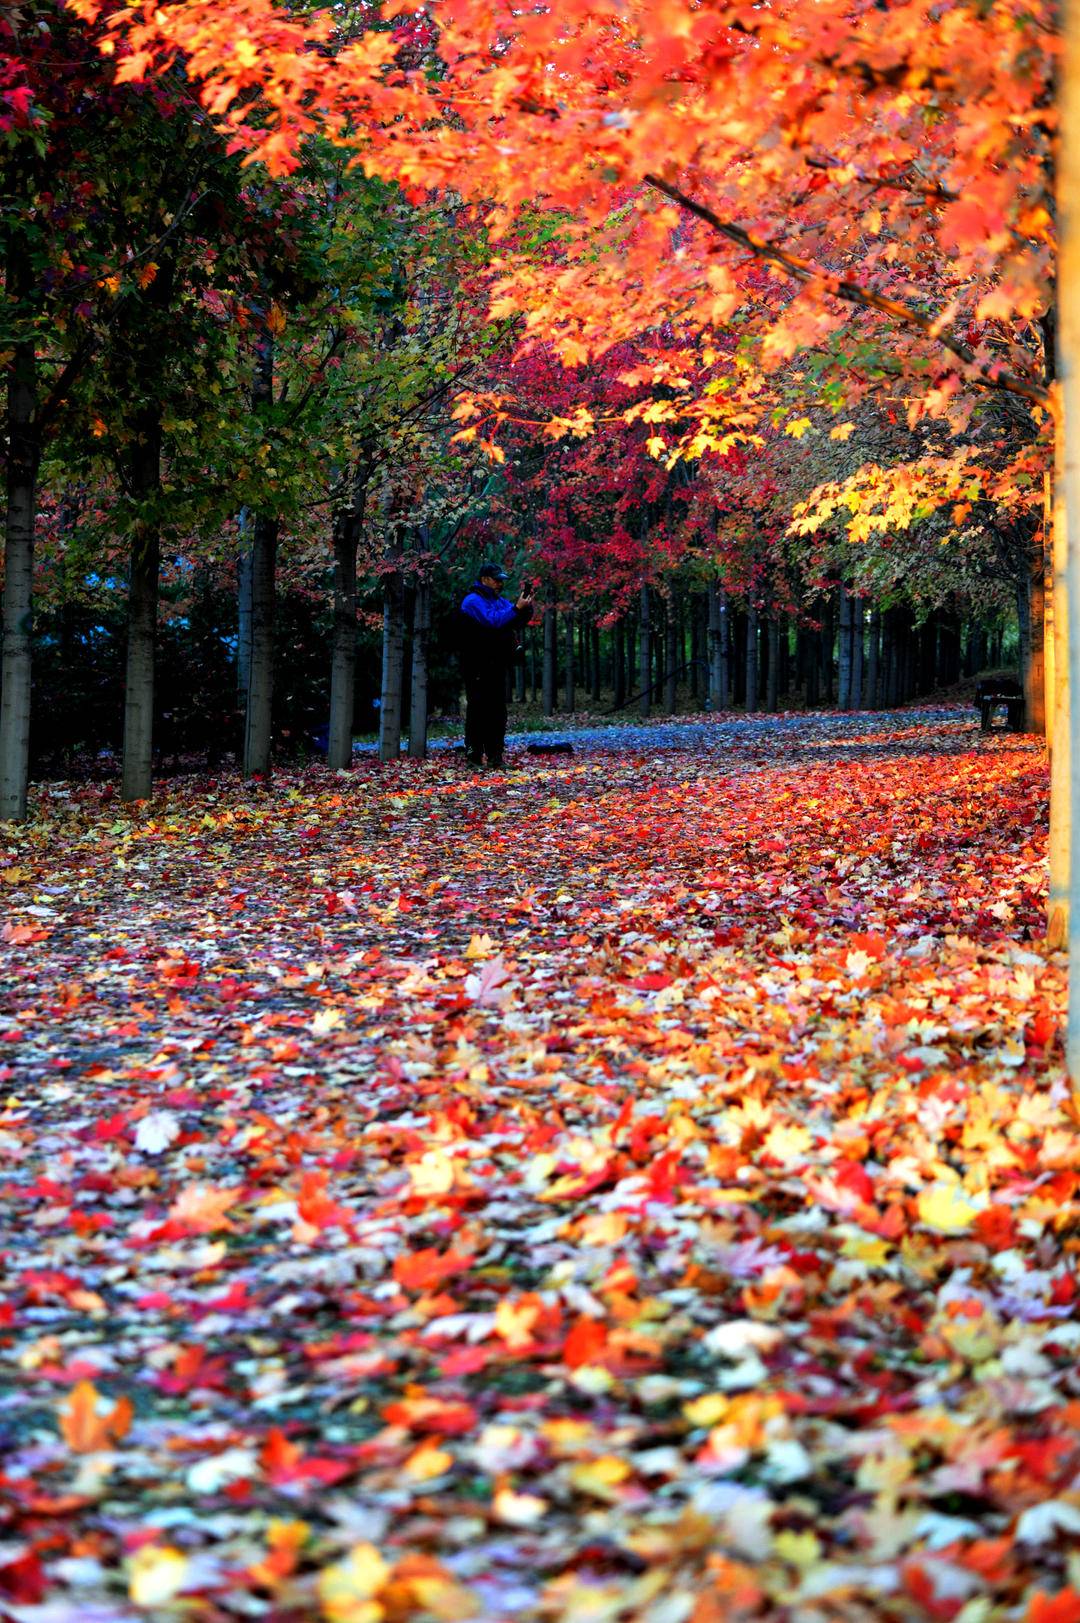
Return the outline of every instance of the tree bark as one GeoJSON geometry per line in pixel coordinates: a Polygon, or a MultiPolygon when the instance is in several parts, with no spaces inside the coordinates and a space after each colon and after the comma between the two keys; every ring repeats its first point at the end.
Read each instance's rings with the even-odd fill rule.
{"type": "Polygon", "coordinates": [[[838,677],[837,702],[840,710],[845,711],[851,709],[852,643],[852,630],[851,626],[852,600],[846,589],[842,585],[838,592],[838,677]]]}
{"type": "Polygon", "coordinates": [[[334,579],[330,712],[327,763],[331,770],[345,770],[352,766],[357,624],[357,584],[356,557],[365,497],[363,485],[358,480],[348,504],[335,515],[333,531],[334,579]]]}
{"type": "MultiPolygon", "coordinates": [[[[414,759],[424,759],[427,753],[428,733],[429,652],[431,627],[431,586],[428,580],[420,580],[416,586],[412,649],[412,670],[408,755],[414,759]]],[[[522,690],[524,682],[524,663],[517,666],[522,690]]]]}
{"type": "Polygon", "coordinates": [[[567,609],[565,616],[565,706],[567,713],[573,714],[575,710],[576,696],[575,679],[576,675],[575,616],[573,609],[567,609]]]}
{"type": "Polygon", "coordinates": [[[768,656],[766,687],[766,709],[771,713],[775,713],[779,707],[780,653],[780,624],[774,613],[770,615],[767,622],[768,656]]]}
{"type": "Polygon", "coordinates": [[[626,627],[625,618],[620,616],[613,627],[613,652],[612,665],[613,687],[613,707],[618,711],[626,702],[626,627]]]}
{"type": "Polygon", "coordinates": [[[1052,554],[1054,570],[1054,619],[1055,657],[1059,675],[1056,683],[1053,746],[1051,754],[1051,777],[1048,857],[1048,907],[1046,941],[1051,950],[1061,950],[1069,939],[1070,893],[1070,856],[1072,839],[1071,758],[1073,743],[1071,732],[1071,700],[1069,670],[1069,630],[1072,607],[1069,597],[1069,520],[1066,505],[1064,457],[1064,435],[1059,421],[1055,437],[1052,524],[1052,554]]]}
{"type": "Polygon", "coordinates": [[[1074,1089],[1080,1082],[1080,736],[1080,593],[1080,0],[1065,0],[1063,20],[1063,49],[1059,64],[1058,220],[1060,245],[1057,272],[1059,346],[1056,366],[1061,385],[1061,413],[1056,427],[1063,442],[1063,513],[1066,536],[1067,613],[1071,633],[1068,639],[1068,669],[1057,685],[1069,691],[1068,764],[1070,838],[1068,943],[1070,964],[1066,1054],[1068,1074],[1074,1089]]]}
{"type": "Polygon", "coordinates": [[[647,584],[642,584],[640,598],[639,639],[639,665],[641,694],[639,702],[640,714],[646,718],[650,711],[652,676],[652,650],[650,608],[650,591],[647,584]]]}
{"type": "Polygon", "coordinates": [[[24,820],[27,807],[31,703],[32,595],[37,479],[41,452],[37,413],[37,364],[33,340],[15,344],[8,366],[7,391],[7,442],[2,692],[0,699],[0,820],[24,820]]]}
{"type": "Polygon", "coordinates": [[[601,637],[599,625],[594,618],[589,629],[589,643],[591,659],[591,698],[595,706],[600,703],[602,688],[601,652],[601,637]]]}
{"type": "Polygon", "coordinates": [[[873,607],[870,612],[868,622],[868,653],[864,699],[864,703],[868,709],[880,708],[880,661],[881,615],[878,607],[873,607]]]}
{"type": "Polygon", "coordinates": [[[724,652],[722,644],[724,624],[722,616],[723,592],[716,581],[709,581],[707,591],[708,622],[707,627],[708,671],[708,700],[710,709],[715,711],[725,709],[724,652]]]}
{"type": "Polygon", "coordinates": [[[851,709],[860,710],[863,706],[864,629],[865,610],[861,597],[852,596],[849,600],[850,604],[851,666],[851,709]]]}
{"type": "Polygon", "coordinates": [[[678,668],[682,658],[682,642],[676,605],[673,594],[666,599],[666,628],[665,645],[666,661],[664,682],[665,696],[665,710],[668,715],[674,715],[677,710],[678,668]]]}
{"type": "Polygon", "coordinates": [[[152,793],[155,651],[160,552],[160,521],[156,512],[146,513],[146,506],[159,492],[162,436],[160,403],[153,399],[135,418],[135,445],[131,454],[131,481],[133,496],[141,509],[132,535],[129,570],[127,642],[121,798],[126,802],[149,799],[152,793]]]}
{"type": "MultiPolygon", "coordinates": [[[[272,707],[274,672],[274,637],[278,519],[261,511],[254,518],[251,553],[251,661],[245,722],[243,774],[246,778],[269,773],[272,736],[272,707]]],[[[252,390],[252,407],[255,412],[273,402],[274,335],[264,326],[257,342],[255,372],[252,390]]]]}
{"type": "Polygon", "coordinates": [[[749,606],[746,620],[745,709],[748,714],[758,710],[759,643],[758,630],[759,618],[756,606],[749,606]]]}
{"type": "Polygon", "coordinates": [[[1028,656],[1024,669],[1024,693],[1027,731],[1046,735],[1045,652],[1045,564],[1041,532],[1030,544],[1025,595],[1027,600],[1028,656]]]}
{"type": "Polygon", "coordinates": [[[544,610],[543,631],[543,670],[542,677],[543,695],[542,700],[544,717],[550,717],[554,714],[556,701],[557,667],[557,612],[553,601],[549,598],[544,610]]]}
{"type": "Polygon", "coordinates": [[[252,605],[252,656],[245,724],[243,771],[245,777],[266,776],[270,770],[274,668],[274,641],[278,521],[259,513],[254,520],[251,559],[252,605]]]}
{"type": "Polygon", "coordinates": [[[252,639],[252,587],[250,531],[251,517],[248,508],[241,510],[238,523],[240,547],[238,559],[237,592],[238,633],[237,640],[237,693],[240,706],[246,712],[250,682],[252,639]]]}
{"type": "Polygon", "coordinates": [[[405,639],[405,597],[404,582],[400,569],[395,568],[384,577],[383,596],[382,676],[381,681],[379,739],[379,760],[384,763],[398,759],[401,751],[405,639]]]}

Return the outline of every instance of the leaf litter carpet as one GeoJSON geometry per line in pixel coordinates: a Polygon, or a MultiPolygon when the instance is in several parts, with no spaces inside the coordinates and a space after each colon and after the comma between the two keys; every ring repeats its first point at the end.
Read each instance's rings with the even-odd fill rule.
{"type": "Polygon", "coordinates": [[[579,754],[476,777],[444,755],[424,765],[278,777],[269,788],[183,780],[151,805],[125,810],[99,788],[43,789],[30,826],[3,835],[3,1103],[0,1118],[0,1618],[18,1623],[115,1623],[134,1618],[404,1623],[415,1618],[718,1623],[725,1618],[1080,1620],[1080,1146],[1057,1050],[1064,966],[1043,950],[1046,761],[1031,739],[978,736],[963,712],[940,711],[604,733],[579,754]]]}

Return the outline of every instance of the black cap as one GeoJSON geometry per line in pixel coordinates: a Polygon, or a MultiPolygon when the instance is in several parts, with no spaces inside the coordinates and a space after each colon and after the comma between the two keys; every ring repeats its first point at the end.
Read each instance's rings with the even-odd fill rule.
{"type": "Polygon", "coordinates": [[[500,564],[488,562],[483,564],[478,571],[478,578],[489,576],[493,577],[501,583],[506,581],[508,577],[504,568],[500,564]]]}

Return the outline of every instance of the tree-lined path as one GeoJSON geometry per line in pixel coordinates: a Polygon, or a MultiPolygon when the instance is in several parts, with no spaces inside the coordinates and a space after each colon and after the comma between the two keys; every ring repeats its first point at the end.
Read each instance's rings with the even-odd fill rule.
{"type": "Polygon", "coordinates": [[[728,1617],[1080,1617],[1069,1540],[1077,1532],[1076,1138],[1059,1066],[1047,1060],[1060,1018],[1064,964],[1043,946],[1046,767],[1033,739],[978,735],[965,711],[703,724],[691,750],[660,725],[648,750],[613,733],[510,774],[471,775],[444,754],[418,765],[277,777],[270,787],[180,780],[168,800],[121,809],[98,788],[50,786],[5,840],[0,1344],[3,1348],[0,1614],[23,1623],[113,1623],[145,1616],[367,1622],[475,1617],[711,1623],[728,1617]]]}

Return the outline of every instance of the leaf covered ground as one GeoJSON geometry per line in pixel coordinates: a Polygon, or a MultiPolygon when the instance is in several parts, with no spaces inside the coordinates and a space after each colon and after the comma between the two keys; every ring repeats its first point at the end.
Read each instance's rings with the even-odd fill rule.
{"type": "Polygon", "coordinates": [[[739,1619],[1080,1619],[1080,1146],[1055,1047],[1064,967],[1042,950],[1047,769],[1032,740],[977,735],[963,711],[934,713],[665,728],[477,778],[451,760],[279,778],[268,788],[186,781],[130,812],[98,788],[42,790],[32,824],[5,836],[0,1154],[0,1618],[18,1623],[114,1623],[135,1618],[405,1623],[414,1618],[676,1623],[739,1619]]]}

